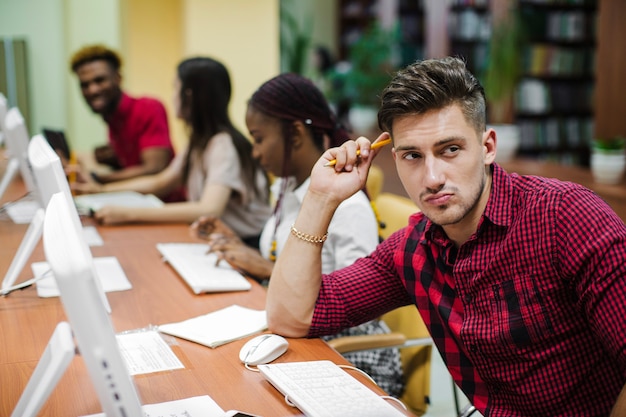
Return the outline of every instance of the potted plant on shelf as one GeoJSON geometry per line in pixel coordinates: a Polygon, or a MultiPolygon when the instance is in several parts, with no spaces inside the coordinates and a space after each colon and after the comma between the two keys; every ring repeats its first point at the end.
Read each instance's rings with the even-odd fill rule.
{"type": "Polygon", "coordinates": [[[626,145],[626,139],[622,136],[617,136],[607,139],[596,138],[592,141],[591,148],[591,157],[590,162],[592,174],[595,182],[606,184],[618,184],[622,180],[626,165],[626,155],[625,151],[626,145]]]}
{"type": "Polygon", "coordinates": [[[384,29],[378,22],[374,22],[349,48],[347,63],[339,64],[330,77],[331,83],[334,87],[329,96],[330,101],[336,103],[343,101],[349,102],[349,110],[348,119],[353,130],[358,133],[367,134],[373,130],[377,122],[377,114],[380,102],[380,95],[391,79],[395,67],[393,63],[394,50],[399,39],[397,26],[391,29],[384,29]]]}
{"type": "Polygon", "coordinates": [[[520,135],[519,128],[515,123],[515,113],[514,109],[516,88],[521,77],[521,53],[524,37],[522,27],[517,7],[513,7],[501,18],[495,22],[488,47],[489,55],[481,78],[487,102],[488,118],[488,123],[497,132],[497,162],[505,162],[514,156],[520,144],[520,135]]]}

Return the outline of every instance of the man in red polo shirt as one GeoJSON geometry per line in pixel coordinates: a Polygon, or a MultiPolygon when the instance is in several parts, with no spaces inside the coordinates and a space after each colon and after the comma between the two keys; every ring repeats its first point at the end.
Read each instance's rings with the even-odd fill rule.
{"type": "Polygon", "coordinates": [[[174,156],[174,151],[170,138],[165,108],[161,102],[155,99],[146,97],[135,98],[124,93],[121,88],[121,58],[116,52],[102,45],[86,46],[75,52],[70,61],[71,68],[78,78],[82,94],[92,111],[102,116],[109,128],[109,145],[95,149],[95,158],[98,163],[109,165],[113,170],[105,172],[92,173],[93,178],[98,182],[107,183],[144,175],[154,174],[164,169],[174,156]]]}

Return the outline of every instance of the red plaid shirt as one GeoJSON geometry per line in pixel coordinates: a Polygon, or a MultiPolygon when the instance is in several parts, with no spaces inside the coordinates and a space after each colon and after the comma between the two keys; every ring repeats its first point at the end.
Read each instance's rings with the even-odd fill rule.
{"type": "Polygon", "coordinates": [[[478,409],[486,416],[607,416],[626,380],[626,225],[595,193],[576,184],[532,176],[509,175],[494,163],[492,191],[484,214],[474,235],[457,250],[439,226],[434,225],[420,213],[411,216],[409,226],[381,243],[374,253],[351,266],[324,276],[309,336],[337,333],[339,329],[369,320],[401,305],[416,304],[454,380],[478,409]]]}

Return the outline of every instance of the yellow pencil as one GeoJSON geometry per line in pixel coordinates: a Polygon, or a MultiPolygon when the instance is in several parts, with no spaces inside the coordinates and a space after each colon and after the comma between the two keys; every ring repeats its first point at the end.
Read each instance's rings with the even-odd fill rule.
{"type": "Polygon", "coordinates": [[[71,152],[70,155],[70,159],[68,162],[71,170],[68,177],[68,181],[71,185],[72,184],[77,181],[76,180],[76,168],[77,160],[75,152],[71,152]]]}
{"type": "MultiPolygon", "coordinates": [[[[370,149],[376,149],[384,146],[388,144],[392,141],[390,137],[389,138],[382,140],[371,145],[370,149]]],[[[338,162],[334,159],[332,160],[327,162],[324,166],[329,167],[333,166],[338,162]]],[[[360,150],[357,150],[357,155],[360,155],[360,150]]]]}

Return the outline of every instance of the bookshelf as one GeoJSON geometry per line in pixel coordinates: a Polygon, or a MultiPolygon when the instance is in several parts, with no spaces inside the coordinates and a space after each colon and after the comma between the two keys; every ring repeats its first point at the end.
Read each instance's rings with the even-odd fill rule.
{"type": "Polygon", "coordinates": [[[589,166],[589,145],[594,133],[593,95],[594,89],[596,30],[596,15],[597,5],[595,0],[543,1],[519,0],[518,5],[521,18],[527,32],[527,44],[522,53],[522,65],[523,77],[518,85],[516,100],[516,121],[521,131],[520,154],[570,164],[589,166]]]}
{"type": "MultiPolygon", "coordinates": [[[[380,19],[380,7],[386,7],[384,0],[338,0],[338,52],[340,61],[349,59],[349,53],[350,45],[356,41],[369,27],[374,22],[380,19]]],[[[423,0],[396,0],[394,13],[399,26],[399,66],[403,66],[417,59],[422,59],[424,55],[424,27],[425,21],[423,0]]]]}
{"type": "Polygon", "coordinates": [[[460,57],[464,59],[469,70],[477,76],[482,73],[487,58],[488,48],[488,44],[491,33],[491,15],[488,0],[452,0],[450,7],[448,26],[448,30],[450,42],[450,55],[460,57]]]}
{"type": "Polygon", "coordinates": [[[424,58],[425,32],[425,17],[423,4],[423,0],[398,0],[398,17],[400,33],[400,67],[403,67],[413,62],[424,58]]]}
{"type": "Polygon", "coordinates": [[[338,3],[338,43],[339,59],[344,60],[348,59],[349,48],[377,18],[376,7],[376,0],[340,0],[338,3]]]}

